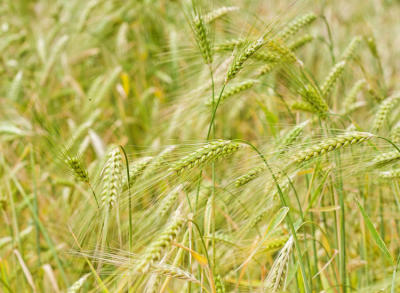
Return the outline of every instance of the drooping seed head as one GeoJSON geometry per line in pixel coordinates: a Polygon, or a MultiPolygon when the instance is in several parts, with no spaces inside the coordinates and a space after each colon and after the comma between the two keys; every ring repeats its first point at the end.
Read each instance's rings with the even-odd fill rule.
{"type": "Polygon", "coordinates": [[[170,171],[180,174],[185,171],[189,170],[195,167],[198,167],[210,162],[215,161],[221,158],[230,156],[238,150],[244,145],[240,143],[228,140],[217,140],[208,143],[204,146],[198,149],[192,153],[182,158],[172,165],[170,171]]]}
{"type": "Polygon", "coordinates": [[[75,178],[79,181],[87,183],[89,183],[89,178],[88,173],[80,159],[78,157],[74,156],[75,157],[69,157],[65,160],[66,164],[70,167],[74,174],[75,178]]]}
{"type": "Polygon", "coordinates": [[[357,144],[365,141],[373,137],[374,135],[370,133],[364,132],[351,132],[342,135],[324,140],[316,145],[301,151],[300,151],[292,157],[292,160],[297,163],[301,163],[309,160],[323,155],[327,153],[349,145],[357,144]]]}
{"type": "Polygon", "coordinates": [[[253,180],[259,176],[266,170],[266,166],[265,165],[261,165],[253,168],[245,174],[241,176],[235,180],[235,186],[238,187],[242,186],[253,180]]]}

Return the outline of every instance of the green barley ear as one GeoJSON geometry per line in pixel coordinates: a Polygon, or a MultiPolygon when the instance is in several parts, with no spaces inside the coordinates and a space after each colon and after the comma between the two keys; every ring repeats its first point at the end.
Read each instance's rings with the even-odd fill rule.
{"type": "Polygon", "coordinates": [[[366,84],[366,82],[363,78],[362,80],[357,81],[351,89],[348,94],[345,98],[343,102],[343,107],[345,112],[348,113],[357,100],[357,95],[366,84]]]}
{"type": "Polygon", "coordinates": [[[320,117],[325,118],[327,113],[329,109],[328,105],[323,98],[319,93],[314,87],[310,85],[306,85],[302,90],[301,88],[300,94],[304,101],[308,103],[312,108],[320,117]]]}
{"type": "Polygon", "coordinates": [[[177,237],[180,230],[184,223],[184,220],[181,216],[179,208],[173,217],[171,221],[161,234],[159,235],[157,239],[150,244],[145,251],[141,259],[138,263],[136,269],[138,271],[145,273],[149,270],[150,266],[161,258],[161,254],[171,243],[177,237]]]}
{"type": "Polygon", "coordinates": [[[294,35],[300,30],[304,27],[312,23],[317,17],[316,15],[312,13],[308,13],[308,14],[298,17],[291,22],[287,25],[285,26],[281,32],[279,32],[277,37],[285,41],[294,35]]]}
{"type": "Polygon", "coordinates": [[[88,173],[86,169],[83,165],[82,161],[76,156],[72,157],[68,157],[65,161],[66,164],[70,167],[73,172],[74,175],[77,180],[85,183],[89,183],[89,178],[88,173]]]}
{"type": "Polygon", "coordinates": [[[280,154],[284,153],[286,148],[290,146],[300,137],[303,132],[304,128],[309,124],[309,120],[306,121],[297,125],[292,129],[282,138],[279,148],[279,152],[280,154]]]}
{"type": "Polygon", "coordinates": [[[298,111],[313,113],[318,113],[313,106],[312,107],[309,103],[301,101],[296,101],[290,105],[291,109],[298,111]]]}
{"type": "Polygon", "coordinates": [[[225,286],[220,275],[216,275],[218,276],[215,276],[215,287],[216,293],[224,293],[226,292],[225,287],[225,286]]]}
{"type": "MultiPolygon", "coordinates": [[[[134,184],[136,180],[140,177],[149,165],[153,158],[154,157],[147,156],[149,157],[143,157],[137,160],[136,160],[129,164],[130,181],[129,183],[130,185],[134,184]]],[[[125,183],[123,184],[126,184],[126,179],[125,177],[125,183]]]]}
{"type": "Polygon", "coordinates": [[[395,95],[390,97],[389,97],[383,101],[376,114],[373,123],[371,130],[373,133],[377,133],[382,127],[386,119],[390,112],[396,105],[399,101],[400,99],[400,95],[395,95]]]}
{"type": "Polygon", "coordinates": [[[238,187],[242,186],[253,180],[259,176],[266,170],[266,166],[265,165],[261,165],[253,168],[245,174],[241,176],[235,180],[235,186],[238,187]]]}
{"type": "Polygon", "coordinates": [[[354,37],[350,43],[346,48],[343,53],[341,57],[341,60],[348,61],[355,58],[355,53],[361,43],[361,37],[357,36],[355,37],[354,37]]]}
{"type": "Polygon", "coordinates": [[[391,132],[391,139],[394,143],[399,144],[400,144],[400,123],[397,123],[394,127],[391,132]]]}
{"type": "MultiPolygon", "coordinates": [[[[251,88],[259,81],[256,80],[247,80],[232,86],[226,90],[224,92],[220,98],[220,104],[222,104],[226,99],[251,88]]],[[[206,106],[211,106],[212,104],[212,100],[208,100],[206,103],[206,106]]]]}
{"type": "Polygon", "coordinates": [[[196,279],[196,277],[192,274],[188,272],[181,269],[181,268],[166,264],[155,264],[151,266],[151,273],[153,273],[165,276],[176,279],[178,279],[194,283],[200,283],[200,281],[196,279]]]}
{"type": "Polygon", "coordinates": [[[199,167],[204,165],[204,164],[218,160],[218,159],[230,156],[234,153],[239,150],[239,148],[244,146],[244,144],[228,140],[217,140],[208,143],[204,146],[198,149],[192,153],[182,158],[172,165],[170,171],[180,174],[195,167],[199,167]]]}
{"type": "Polygon", "coordinates": [[[229,13],[232,12],[239,10],[239,7],[233,6],[225,6],[216,9],[208,13],[204,16],[204,21],[206,24],[211,23],[229,13]]]}
{"type": "Polygon", "coordinates": [[[272,266],[268,275],[263,285],[270,291],[267,291],[273,293],[277,292],[283,280],[286,276],[288,269],[289,257],[294,243],[293,236],[290,236],[288,240],[284,246],[280,251],[272,266]]]}
{"type": "Polygon", "coordinates": [[[364,132],[351,132],[339,136],[323,140],[322,142],[315,145],[304,150],[300,151],[291,158],[296,163],[301,163],[309,160],[323,155],[327,153],[349,145],[358,144],[363,142],[373,137],[374,135],[370,133],[364,132]]]}
{"type": "Polygon", "coordinates": [[[67,293],[75,293],[79,292],[82,287],[90,275],[89,273],[84,275],[75,282],[68,288],[67,293]]]}
{"type": "Polygon", "coordinates": [[[265,75],[269,73],[276,67],[277,63],[269,63],[271,64],[267,64],[262,67],[261,68],[257,73],[258,78],[259,77],[265,75]]]}
{"type": "Polygon", "coordinates": [[[194,18],[193,23],[192,25],[195,36],[196,41],[203,58],[205,63],[207,64],[211,64],[213,60],[211,45],[211,43],[209,37],[209,33],[207,29],[206,24],[202,16],[203,15],[197,14],[194,18]]]}
{"type": "Polygon", "coordinates": [[[102,182],[103,180],[103,190],[101,196],[101,200],[104,207],[110,208],[116,203],[117,197],[121,192],[122,172],[122,157],[119,148],[115,147],[109,152],[107,161],[104,168],[102,182]]]}
{"type": "Polygon", "coordinates": [[[395,170],[384,171],[380,172],[379,175],[381,178],[388,179],[400,178],[400,169],[393,169],[395,170]]]}
{"type": "Polygon", "coordinates": [[[291,51],[295,51],[302,47],[308,43],[310,43],[314,38],[312,35],[306,34],[301,37],[300,37],[288,45],[288,46],[291,51]]]}
{"type": "Polygon", "coordinates": [[[327,97],[334,87],[340,77],[343,73],[346,65],[346,61],[344,60],[335,64],[324,81],[321,87],[322,96],[327,97]]]}
{"type": "Polygon", "coordinates": [[[301,63],[295,55],[290,49],[290,48],[283,43],[280,39],[273,39],[266,42],[265,47],[269,50],[277,54],[280,62],[294,63],[295,62],[301,63]]]}
{"type": "Polygon", "coordinates": [[[180,184],[166,195],[165,197],[161,202],[157,213],[159,214],[160,218],[164,217],[172,206],[176,203],[180,192],[182,191],[184,185],[180,184]]]}
{"type": "Polygon", "coordinates": [[[285,236],[276,237],[266,242],[265,246],[265,250],[270,251],[270,250],[274,250],[280,248],[289,240],[289,236],[287,235],[283,235],[285,236]]]}
{"type": "Polygon", "coordinates": [[[18,101],[20,95],[22,90],[22,83],[23,75],[23,71],[19,71],[14,78],[10,86],[10,88],[7,96],[8,96],[9,99],[15,102],[18,101]]]}
{"type": "Polygon", "coordinates": [[[379,155],[375,157],[371,163],[371,167],[374,168],[379,168],[398,161],[400,160],[400,154],[397,150],[395,151],[387,152],[379,155]]]}
{"type": "Polygon", "coordinates": [[[251,43],[243,50],[236,55],[227,73],[226,80],[225,78],[225,83],[226,83],[233,79],[239,72],[243,67],[245,62],[252,56],[264,45],[265,41],[264,42],[264,37],[262,37],[257,40],[251,43]]]}

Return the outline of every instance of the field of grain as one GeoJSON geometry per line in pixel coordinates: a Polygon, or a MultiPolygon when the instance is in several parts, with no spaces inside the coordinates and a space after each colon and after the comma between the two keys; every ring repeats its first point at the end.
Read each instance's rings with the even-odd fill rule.
{"type": "Polygon", "coordinates": [[[1,0],[0,9],[0,292],[183,292],[187,293],[260,292],[391,292],[400,292],[400,119],[400,0],[335,1],[209,0],[1,0]]]}

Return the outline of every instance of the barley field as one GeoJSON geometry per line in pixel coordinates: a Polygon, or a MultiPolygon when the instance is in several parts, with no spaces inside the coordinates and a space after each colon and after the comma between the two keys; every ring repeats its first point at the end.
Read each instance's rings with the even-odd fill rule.
{"type": "Polygon", "coordinates": [[[0,292],[183,292],[187,293],[264,292],[391,292],[400,291],[400,0],[281,0],[174,0],[0,0],[0,292]]]}

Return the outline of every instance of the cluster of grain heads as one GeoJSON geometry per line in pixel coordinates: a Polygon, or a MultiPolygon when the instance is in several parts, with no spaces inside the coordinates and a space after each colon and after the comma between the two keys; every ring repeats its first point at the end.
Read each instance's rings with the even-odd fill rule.
{"type": "Polygon", "coordinates": [[[204,22],[208,24],[209,23],[213,22],[218,19],[222,17],[231,12],[238,11],[239,9],[239,7],[235,6],[225,6],[216,9],[208,13],[204,16],[204,22]]]}
{"type": "Polygon", "coordinates": [[[199,14],[194,17],[193,24],[193,29],[198,46],[203,58],[205,63],[207,64],[211,64],[213,60],[211,44],[208,31],[206,25],[206,24],[203,18],[200,14],[199,14]]]}
{"type": "Polygon", "coordinates": [[[345,98],[343,102],[344,113],[349,113],[354,105],[356,104],[357,100],[357,95],[366,84],[366,80],[364,79],[360,79],[362,80],[358,80],[353,86],[345,98]]]}
{"type": "Polygon", "coordinates": [[[290,236],[283,248],[280,251],[272,266],[268,275],[264,283],[264,288],[267,288],[268,292],[273,292],[271,293],[277,292],[283,280],[286,279],[286,275],[287,273],[290,254],[293,246],[294,242],[293,236],[290,236]]]}
{"type": "Polygon", "coordinates": [[[151,265],[157,261],[161,258],[161,254],[171,243],[177,237],[180,230],[184,223],[184,219],[182,218],[180,210],[178,209],[170,221],[167,226],[157,238],[156,240],[149,244],[148,248],[145,251],[143,255],[140,259],[137,265],[136,270],[144,273],[148,271],[151,265]]]}
{"type": "Polygon", "coordinates": [[[386,119],[390,112],[396,105],[400,100],[400,95],[393,95],[384,100],[380,106],[376,114],[372,125],[371,132],[376,133],[381,129],[386,119]]]}
{"type": "Polygon", "coordinates": [[[371,163],[371,167],[382,167],[397,161],[400,160],[400,152],[396,151],[387,152],[379,155],[374,158],[371,163]]]}
{"type": "Polygon", "coordinates": [[[379,173],[379,175],[381,178],[388,179],[400,178],[400,169],[395,169],[393,170],[383,171],[379,173]]]}
{"type": "Polygon", "coordinates": [[[304,46],[306,44],[311,42],[314,38],[312,35],[306,34],[298,38],[289,44],[288,46],[291,51],[295,51],[300,48],[304,46]]]}
{"type": "Polygon", "coordinates": [[[324,118],[329,109],[328,105],[321,95],[319,93],[314,87],[309,84],[310,85],[306,85],[301,89],[300,94],[304,101],[308,103],[311,107],[313,111],[314,112],[318,114],[321,118],[324,118]]]}
{"type": "Polygon", "coordinates": [[[235,186],[238,187],[242,186],[253,180],[262,174],[266,169],[266,168],[265,164],[253,168],[245,174],[241,176],[235,180],[235,186]]]}
{"type": "Polygon", "coordinates": [[[102,177],[103,184],[103,188],[101,196],[101,201],[104,207],[110,208],[114,205],[121,190],[122,184],[121,186],[122,178],[122,157],[119,148],[115,147],[107,155],[108,158],[105,165],[103,172],[103,179],[102,177]]]}
{"type": "Polygon", "coordinates": [[[88,173],[86,169],[81,161],[78,156],[75,156],[71,157],[67,157],[67,160],[66,158],[65,162],[71,169],[72,170],[74,175],[77,180],[82,182],[89,183],[89,178],[88,173]]]}
{"type": "Polygon", "coordinates": [[[292,155],[292,160],[297,163],[301,163],[309,160],[323,155],[327,153],[344,147],[350,145],[361,143],[373,137],[374,135],[370,133],[364,132],[351,132],[335,137],[326,139],[316,145],[300,151],[293,156],[292,155]]]}
{"type": "Polygon", "coordinates": [[[284,27],[278,34],[278,38],[279,38],[284,41],[285,41],[294,35],[300,30],[304,27],[310,24],[317,18],[315,14],[311,13],[308,13],[308,14],[298,17],[284,27]]]}
{"type": "Polygon", "coordinates": [[[233,79],[239,72],[243,67],[245,62],[259,50],[265,43],[264,37],[261,37],[257,40],[252,42],[243,50],[236,55],[228,71],[225,79],[225,83],[226,83],[233,79]]]}
{"type": "Polygon", "coordinates": [[[80,290],[90,275],[89,273],[84,275],[80,278],[68,288],[67,293],[75,293],[80,292],[80,290]]]}
{"type": "MultiPolygon", "coordinates": [[[[230,97],[247,90],[253,87],[257,82],[256,80],[247,80],[232,86],[223,92],[223,93],[220,98],[219,102],[220,104],[230,97]]],[[[212,100],[208,99],[206,103],[207,106],[211,106],[212,104],[212,100]]]]}
{"type": "Polygon", "coordinates": [[[346,61],[344,60],[335,64],[324,81],[321,87],[321,91],[323,96],[326,97],[328,96],[334,87],[340,77],[343,73],[346,65],[346,61]]]}
{"type": "Polygon", "coordinates": [[[199,167],[204,165],[204,164],[218,160],[218,159],[230,156],[244,146],[244,144],[229,140],[218,140],[207,143],[205,146],[201,147],[192,153],[182,158],[176,162],[171,166],[169,170],[178,174],[180,174],[195,167],[199,167]]]}

